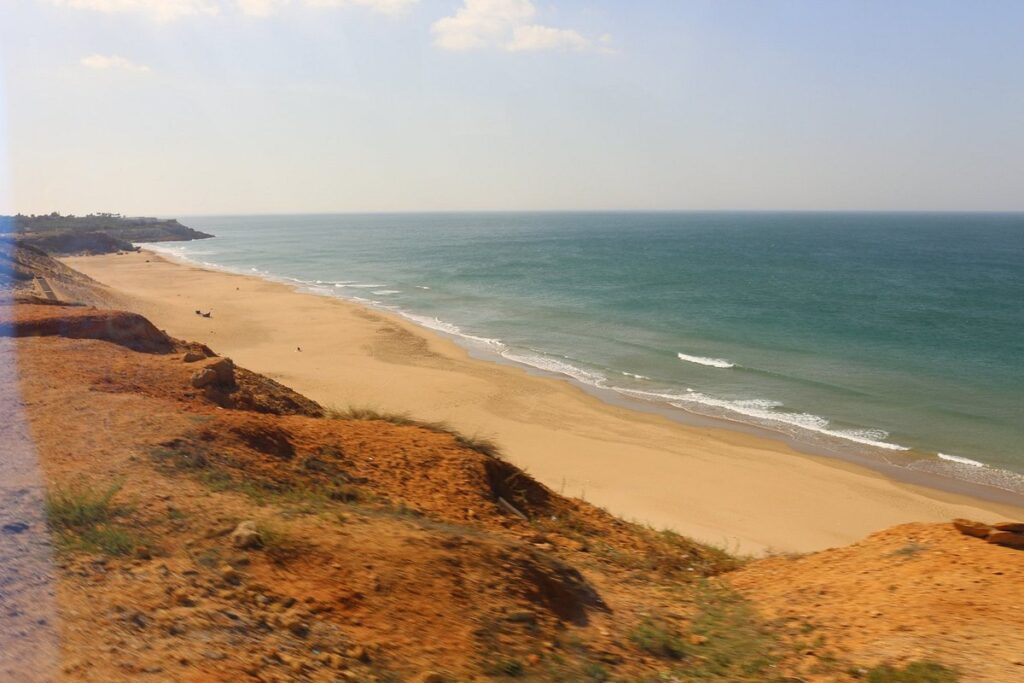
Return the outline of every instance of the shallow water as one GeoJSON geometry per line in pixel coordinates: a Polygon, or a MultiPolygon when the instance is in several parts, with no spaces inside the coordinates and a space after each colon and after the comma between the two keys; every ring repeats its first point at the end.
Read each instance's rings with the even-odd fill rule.
{"type": "Polygon", "coordinates": [[[411,319],[518,362],[687,411],[748,422],[802,439],[867,453],[906,466],[1024,491],[1024,214],[655,213],[487,213],[187,217],[183,223],[218,235],[214,239],[161,247],[206,264],[283,279],[324,294],[353,298],[400,312],[411,319]]]}

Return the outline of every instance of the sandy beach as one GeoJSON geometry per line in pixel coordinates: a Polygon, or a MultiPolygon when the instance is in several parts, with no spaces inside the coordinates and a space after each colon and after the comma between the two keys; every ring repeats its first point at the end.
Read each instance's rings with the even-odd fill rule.
{"type": "Polygon", "coordinates": [[[291,287],[258,278],[198,268],[145,252],[131,254],[68,258],[64,262],[111,287],[120,304],[142,313],[175,337],[203,342],[245,367],[267,375],[330,407],[366,407],[447,422],[463,432],[495,439],[508,458],[557,491],[587,499],[623,517],[671,529],[709,543],[744,552],[809,551],[853,542],[878,529],[909,521],[945,521],[956,516],[989,520],[1022,515],[1021,510],[895,481],[856,465],[800,453],[782,441],[727,429],[681,425],[667,418],[608,404],[561,379],[533,376],[520,368],[474,359],[454,342],[400,318],[339,299],[298,292],[291,287]],[[195,310],[212,311],[210,319],[196,315],[195,310]]]}

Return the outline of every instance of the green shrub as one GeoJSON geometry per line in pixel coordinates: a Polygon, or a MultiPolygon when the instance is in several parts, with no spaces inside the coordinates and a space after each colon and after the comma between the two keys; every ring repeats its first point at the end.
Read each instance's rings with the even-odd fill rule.
{"type": "Polygon", "coordinates": [[[897,668],[887,665],[881,665],[870,670],[867,677],[868,683],[954,683],[960,679],[955,671],[939,663],[924,661],[916,661],[907,664],[904,668],[897,668]]]}
{"type": "Polygon", "coordinates": [[[45,507],[48,525],[58,536],[60,543],[66,548],[116,555],[127,555],[144,544],[139,536],[118,523],[117,519],[127,514],[127,507],[115,505],[113,500],[121,488],[121,484],[114,484],[102,490],[96,490],[84,485],[53,489],[46,494],[45,507]]]}

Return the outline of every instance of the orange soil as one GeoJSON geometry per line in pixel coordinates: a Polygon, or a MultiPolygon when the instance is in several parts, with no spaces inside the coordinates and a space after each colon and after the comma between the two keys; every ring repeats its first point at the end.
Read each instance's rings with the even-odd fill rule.
{"type": "Polygon", "coordinates": [[[934,659],[959,669],[966,681],[1024,681],[1024,614],[1018,597],[1024,581],[1024,552],[991,544],[959,533],[949,524],[914,524],[898,526],[872,535],[855,544],[793,559],[779,558],[762,560],[728,576],[727,581],[753,599],[765,617],[788,623],[791,639],[811,642],[823,637],[824,645],[807,647],[805,665],[812,671],[826,652],[848,661],[872,664],[882,661],[904,662],[916,659],[934,659]]]}
{"type": "MultiPolygon", "coordinates": [[[[26,420],[45,479],[51,488],[121,484],[117,499],[126,505],[117,522],[139,537],[132,554],[110,557],[68,546],[57,553],[55,582],[61,680],[278,681],[491,680],[515,672],[523,680],[639,680],[696,670],[713,644],[693,634],[700,580],[733,568],[734,561],[704,546],[621,521],[583,501],[561,497],[481,447],[434,426],[324,417],[322,407],[261,376],[236,368],[233,381],[202,390],[191,386],[194,371],[220,362],[208,349],[167,338],[136,315],[75,307],[27,303],[0,307],[0,329],[15,335],[21,406],[4,401],[3,408],[26,420]],[[652,616],[689,650],[681,662],[645,649],[633,639],[637,625],[652,616]],[[262,550],[237,550],[228,536],[242,519],[260,522],[267,542],[262,550]],[[186,350],[202,357],[183,363],[186,350]]],[[[972,681],[1020,681],[1024,612],[1015,608],[1015,589],[1024,577],[1024,553],[958,535],[949,525],[911,524],[880,532],[857,544],[797,558],[763,559],[712,580],[746,594],[777,638],[772,673],[822,681],[853,680],[862,666],[929,658],[956,667],[972,681]]]]}
{"type": "MultiPolygon", "coordinates": [[[[89,325],[117,342],[56,336],[28,337],[18,340],[18,360],[25,411],[47,481],[56,486],[123,484],[119,498],[132,504],[127,518],[153,545],[136,557],[122,559],[62,552],[58,586],[63,675],[69,680],[232,680],[248,675],[260,680],[333,680],[347,671],[356,680],[373,680],[389,671],[406,676],[438,669],[465,679],[480,676],[492,658],[531,662],[538,672],[547,670],[570,630],[580,654],[557,657],[570,672],[576,659],[607,660],[637,672],[658,670],[658,662],[633,653],[621,630],[661,603],[662,585],[633,583],[630,573],[588,553],[586,535],[601,539],[602,547],[643,560],[648,554],[669,553],[665,573],[707,574],[722,558],[684,541],[669,544],[584,503],[560,498],[507,464],[458,443],[453,435],[418,426],[224,409],[189,384],[193,371],[206,362],[183,363],[180,343],[172,354],[130,351],[133,340],[122,336],[121,313],[110,313],[110,325],[89,325]],[[234,550],[226,536],[241,519],[261,520],[286,530],[288,541],[272,553],[234,550]],[[530,523],[496,504],[498,494],[535,520],[530,523]],[[242,576],[240,586],[222,578],[227,565],[242,576]],[[318,661],[323,652],[339,656],[334,667],[318,661]],[[593,566],[586,579],[569,561],[593,566]],[[243,485],[260,487],[257,496],[246,495],[243,485]]],[[[68,331],[84,316],[79,308],[21,305],[4,317],[19,330],[68,331]],[[66,313],[61,325],[39,322],[66,313]]],[[[268,380],[259,397],[267,410],[267,395],[284,389],[268,380]]],[[[687,609],[685,602],[667,611],[680,620],[687,609]]]]}

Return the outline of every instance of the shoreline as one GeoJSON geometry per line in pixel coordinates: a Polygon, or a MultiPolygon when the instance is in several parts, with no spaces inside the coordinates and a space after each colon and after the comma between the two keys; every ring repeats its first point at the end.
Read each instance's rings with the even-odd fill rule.
{"type": "Polygon", "coordinates": [[[511,461],[526,468],[549,486],[609,508],[610,512],[747,552],[814,550],[853,541],[872,531],[905,521],[942,521],[954,516],[997,518],[1022,514],[1020,496],[990,487],[889,465],[862,463],[823,448],[818,452],[776,431],[694,414],[687,420],[652,403],[621,396],[502,358],[486,358],[445,333],[419,325],[404,316],[345,299],[304,292],[282,282],[170,259],[165,253],[147,253],[68,258],[64,262],[123,293],[134,307],[176,337],[202,341],[242,365],[276,379],[325,404],[367,405],[424,418],[446,420],[463,431],[496,437],[511,461]],[[213,320],[195,317],[194,309],[215,310],[213,320]],[[342,367],[325,367],[341,357],[357,363],[342,367]],[[256,289],[265,304],[252,300],[256,289]]]}
{"type": "Polygon", "coordinates": [[[570,370],[555,370],[506,353],[507,348],[500,340],[473,335],[435,317],[431,323],[427,317],[376,301],[327,288],[320,280],[313,281],[272,274],[267,271],[230,267],[191,258],[175,247],[162,244],[144,244],[144,250],[179,264],[248,277],[255,277],[287,286],[299,293],[336,298],[388,315],[397,316],[429,334],[436,334],[454,342],[472,358],[522,369],[532,376],[551,378],[566,382],[605,403],[667,418],[682,425],[732,430],[780,442],[805,455],[818,456],[867,468],[887,478],[929,489],[1016,507],[1024,506],[1024,475],[990,466],[980,462],[885,442],[864,441],[827,430],[822,431],[804,427],[792,432],[772,425],[731,417],[727,411],[709,414],[668,400],[668,396],[655,392],[614,386],[581,378],[573,369],[587,377],[590,371],[569,365],[570,370]],[[1002,486],[993,480],[1010,477],[1015,487],[1002,486]]]}

